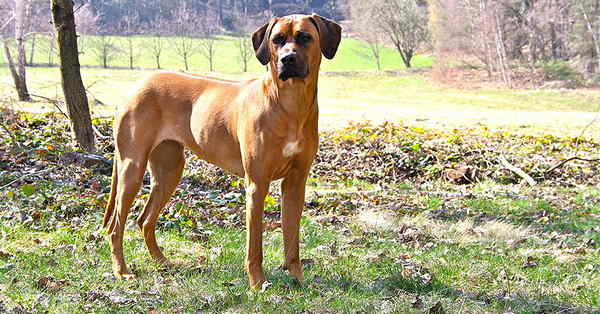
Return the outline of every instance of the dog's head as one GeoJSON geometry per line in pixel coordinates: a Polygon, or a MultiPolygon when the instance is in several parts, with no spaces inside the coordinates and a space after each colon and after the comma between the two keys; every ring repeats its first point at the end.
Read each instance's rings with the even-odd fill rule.
{"type": "Polygon", "coordinates": [[[329,59],[334,57],[341,39],[341,27],[336,23],[313,13],[312,15],[292,15],[279,18],[274,18],[253,33],[252,40],[256,56],[263,66],[270,63],[272,69],[276,69],[278,79],[285,81],[291,78],[297,78],[304,79],[312,73],[316,74],[319,68],[322,54],[329,59]]]}

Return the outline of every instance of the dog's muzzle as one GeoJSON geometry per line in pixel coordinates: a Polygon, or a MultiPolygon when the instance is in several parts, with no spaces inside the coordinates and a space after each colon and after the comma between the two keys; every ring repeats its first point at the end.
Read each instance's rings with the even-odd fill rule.
{"type": "Polygon", "coordinates": [[[292,52],[287,54],[280,57],[278,64],[278,76],[283,82],[290,78],[305,78],[308,74],[308,68],[297,53],[292,52]]]}

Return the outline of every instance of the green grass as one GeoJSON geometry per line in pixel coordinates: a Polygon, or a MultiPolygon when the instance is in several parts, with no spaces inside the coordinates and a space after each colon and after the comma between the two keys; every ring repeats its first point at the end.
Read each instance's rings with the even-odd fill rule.
{"type": "MultiPolygon", "coordinates": [[[[344,126],[348,121],[359,121],[370,120],[377,124],[383,121],[400,122],[420,127],[457,128],[482,124],[492,128],[500,128],[523,134],[550,134],[560,136],[579,136],[581,132],[595,117],[595,112],[600,106],[600,98],[594,91],[578,90],[557,92],[545,90],[530,91],[522,90],[490,89],[467,90],[451,88],[437,84],[421,74],[409,74],[400,76],[369,73],[352,74],[325,74],[320,76],[319,97],[321,127],[327,128],[344,126]]],[[[111,115],[115,106],[123,103],[138,84],[139,80],[156,70],[141,70],[82,68],[83,82],[88,88],[93,105],[96,99],[109,106],[93,106],[94,111],[101,116],[111,115]]],[[[31,94],[60,99],[62,93],[58,68],[28,68],[29,87],[31,94]]],[[[11,77],[6,68],[0,68],[0,98],[16,98],[11,77]]],[[[208,73],[217,76],[236,79],[244,79],[264,75],[259,72],[243,73],[208,73]]],[[[54,110],[54,106],[44,106],[43,102],[32,104],[20,103],[17,108],[28,110],[54,110]]],[[[584,136],[598,138],[600,131],[600,125],[596,123],[587,128],[584,136]]],[[[338,57],[344,56],[343,51],[338,57]]]]}
{"type": "MultiPolygon", "coordinates": [[[[189,157],[182,181],[158,222],[158,241],[167,256],[179,265],[169,270],[153,263],[134,220],[148,197],[148,184],[143,185],[140,198],[131,209],[124,244],[126,261],[138,278],[132,281],[117,280],[112,276],[109,249],[104,230],[100,226],[110,184],[109,165],[87,168],[67,158],[75,148],[67,131],[69,123],[58,114],[38,115],[3,111],[2,120],[20,146],[7,137],[0,141],[0,216],[0,311],[14,312],[172,312],[360,312],[423,313],[439,304],[446,313],[518,313],[563,312],[586,313],[600,311],[600,236],[600,188],[589,183],[584,175],[594,165],[565,166],[554,180],[545,180],[535,187],[505,183],[502,177],[487,174],[480,183],[455,184],[444,181],[443,176],[423,173],[397,179],[392,173],[374,181],[363,172],[379,172],[395,162],[373,163],[362,157],[353,165],[328,159],[333,155],[362,146],[364,150],[351,150],[353,155],[362,156],[385,143],[409,149],[414,141],[422,147],[411,153],[437,155],[438,162],[471,154],[478,149],[476,144],[491,141],[480,149],[487,151],[501,145],[518,146],[506,157],[513,161],[519,156],[554,158],[543,153],[528,155],[527,150],[544,140],[567,156],[576,149],[564,141],[542,137],[504,138],[466,135],[445,150],[426,152],[434,141],[445,143],[458,133],[403,127],[353,127],[335,132],[322,132],[321,151],[311,173],[301,227],[301,258],[306,260],[305,282],[300,285],[279,268],[283,261],[282,235],[279,229],[264,232],[264,271],[271,285],[262,293],[250,291],[243,268],[245,250],[244,193],[239,180],[189,157]],[[569,180],[573,171],[580,171],[578,181],[569,180]]],[[[267,201],[265,221],[280,222],[280,188],[273,188],[267,201]]],[[[110,157],[114,148],[111,139],[99,139],[98,150],[110,157]]],[[[111,123],[104,118],[94,120],[99,132],[110,135],[111,123]]],[[[479,166],[479,172],[500,172],[504,169],[479,166]]],[[[589,143],[579,148],[582,154],[596,147],[589,143]]],[[[476,160],[494,160],[491,154],[470,162],[477,166],[476,160]]],[[[526,171],[541,167],[518,163],[526,171]]]]}
{"type": "MultiPolygon", "coordinates": [[[[360,52],[366,48],[365,44],[359,40],[351,38],[343,38],[336,57],[332,60],[324,59],[322,67],[323,71],[360,71],[377,69],[375,64],[370,60],[362,56],[360,52]]],[[[242,71],[242,65],[238,56],[237,37],[225,36],[217,36],[214,71],[235,73],[242,71]]],[[[134,36],[133,44],[137,52],[134,67],[152,69],[156,68],[155,58],[149,49],[151,38],[144,36],[134,36]]],[[[82,36],[80,42],[80,62],[82,66],[89,66],[100,67],[102,63],[94,53],[95,36],[82,36]]],[[[176,70],[185,68],[183,58],[178,55],[172,47],[173,43],[173,38],[164,38],[165,47],[161,59],[161,68],[176,70]]],[[[127,50],[128,45],[124,37],[111,37],[111,42],[121,52],[110,62],[108,66],[129,68],[129,56],[127,50]]],[[[393,70],[405,68],[398,53],[393,48],[383,47],[381,53],[382,70],[393,70]]],[[[37,49],[34,55],[34,64],[49,64],[49,58],[48,54],[49,38],[44,36],[37,36],[36,45],[37,49]]],[[[208,71],[209,67],[208,61],[197,51],[190,59],[190,71],[208,71]]],[[[433,63],[431,56],[418,55],[413,58],[413,67],[431,67],[433,63]]],[[[252,56],[248,66],[248,71],[253,72],[261,71],[264,67],[252,56]]],[[[31,40],[26,44],[29,49],[27,50],[28,60],[31,52],[31,40]]],[[[51,62],[58,63],[57,59],[54,55],[51,62]]],[[[1,55],[0,62],[4,62],[4,54],[1,55]]]]}
{"type": "MultiPolygon", "coordinates": [[[[600,283],[597,276],[600,265],[598,243],[577,252],[591,236],[587,231],[600,223],[599,218],[581,217],[587,224],[574,226],[573,230],[552,228],[558,223],[572,224],[574,215],[563,209],[553,222],[533,222],[527,219],[528,211],[539,211],[544,201],[535,197],[514,202],[501,198],[486,199],[485,203],[477,198],[465,202],[472,210],[463,220],[486,216],[486,220],[474,223],[472,230],[461,227],[461,221],[447,218],[426,218],[433,211],[446,210],[438,198],[422,198],[427,206],[416,215],[391,216],[391,227],[377,229],[350,214],[344,223],[325,224],[311,214],[302,220],[302,258],[312,260],[305,272],[306,282],[299,285],[278,268],[282,261],[282,239],[279,231],[267,231],[264,239],[266,276],[272,284],[264,293],[250,292],[243,270],[244,230],[238,227],[219,227],[203,224],[198,227],[210,235],[203,240],[192,240],[190,230],[164,227],[158,231],[160,244],[168,255],[180,263],[175,269],[163,269],[152,262],[137,229],[126,229],[125,254],[138,279],[131,281],[116,281],[110,273],[110,257],[108,247],[100,229],[101,209],[93,205],[74,222],[66,220],[50,230],[40,231],[39,227],[53,225],[42,218],[31,223],[12,223],[0,225],[3,240],[0,249],[11,256],[0,258],[0,305],[36,312],[144,312],[154,309],[161,311],[198,311],[285,312],[318,311],[355,312],[359,311],[420,312],[440,302],[446,312],[511,312],[521,313],[565,310],[586,312],[600,309],[600,283]],[[489,219],[504,220],[503,230],[491,232],[484,227],[489,219]],[[405,223],[415,238],[399,236],[398,229],[405,223]],[[49,276],[60,285],[53,287],[39,281],[49,276]],[[511,233],[511,228],[528,227],[525,234],[511,233]],[[513,206],[525,209],[522,215],[514,215],[513,206]],[[422,301],[420,308],[412,305],[418,297],[422,301]],[[445,232],[456,229],[460,232],[445,232]]],[[[570,192],[582,207],[598,214],[597,204],[583,200],[600,190],[586,189],[570,192]]],[[[35,201],[19,201],[32,197],[17,193],[11,197],[1,193],[0,198],[16,205],[36,205],[35,201]]],[[[56,192],[62,189],[58,186],[48,186],[56,192]]]]}

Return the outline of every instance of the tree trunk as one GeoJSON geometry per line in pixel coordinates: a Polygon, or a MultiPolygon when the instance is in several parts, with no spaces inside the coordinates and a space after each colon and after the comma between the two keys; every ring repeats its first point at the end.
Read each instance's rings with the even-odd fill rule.
{"type": "Polygon", "coordinates": [[[4,50],[7,61],[8,66],[14,81],[16,90],[20,101],[31,101],[30,95],[29,95],[26,84],[25,77],[20,75],[14,63],[7,41],[3,41],[4,46],[4,50]]]}
{"type": "Polygon", "coordinates": [[[36,35],[35,33],[31,35],[31,47],[30,51],[29,64],[30,66],[34,64],[34,57],[36,41],[36,35]]]}
{"type": "Polygon", "coordinates": [[[131,35],[130,34],[128,38],[129,56],[129,68],[132,69],[133,69],[134,62],[134,58],[133,53],[134,55],[133,48],[133,40],[131,37],[131,35]]]}
{"type": "Polygon", "coordinates": [[[20,101],[31,101],[26,82],[26,67],[25,69],[26,58],[24,41],[26,17],[27,13],[28,1],[15,1],[15,37],[17,49],[16,63],[13,61],[7,41],[4,42],[5,53],[11,74],[13,78],[17,92],[20,101]]]}
{"type": "Polygon", "coordinates": [[[72,0],[51,0],[51,5],[53,22],[56,29],[58,44],[62,85],[69,116],[71,121],[71,128],[80,147],[90,153],[96,153],[94,132],[93,132],[87,98],[80,71],[80,65],[78,55],[77,38],[75,26],[72,0]]]}

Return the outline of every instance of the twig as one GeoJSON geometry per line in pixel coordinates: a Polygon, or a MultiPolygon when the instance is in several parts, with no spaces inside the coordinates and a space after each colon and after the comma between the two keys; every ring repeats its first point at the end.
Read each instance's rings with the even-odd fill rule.
{"type": "Polygon", "coordinates": [[[596,162],[600,161],[600,158],[596,159],[590,159],[582,158],[575,156],[573,156],[562,161],[557,164],[544,172],[547,173],[551,172],[556,169],[573,160],[577,160],[591,162],[596,162]]]}
{"type": "Polygon", "coordinates": [[[85,89],[86,93],[90,94],[93,97],[94,101],[103,106],[107,106],[107,104],[106,104],[97,98],[89,89],[85,89]]]}
{"type": "Polygon", "coordinates": [[[43,96],[32,94],[29,95],[31,96],[41,98],[46,100],[50,103],[55,106],[56,109],[68,119],[69,119],[69,116],[62,111],[62,110],[58,105],[59,101],[55,99],[50,98],[43,96]]]}
{"type": "Polygon", "coordinates": [[[509,170],[515,173],[521,177],[521,178],[525,179],[530,186],[535,186],[537,183],[534,179],[522,170],[519,168],[509,163],[504,156],[505,155],[500,155],[499,159],[503,166],[504,166],[509,170]]]}
{"type": "Polygon", "coordinates": [[[108,139],[109,137],[110,136],[106,136],[101,133],[93,124],[92,122],[92,128],[96,135],[99,139],[108,139]]]}
{"type": "Polygon", "coordinates": [[[596,114],[594,118],[584,127],[578,137],[577,136],[575,147],[576,145],[575,153],[576,155],[579,150],[580,139],[581,139],[589,127],[591,127],[600,117],[600,104],[599,104],[597,109],[596,110],[596,114]]]}
{"type": "Polygon", "coordinates": [[[2,190],[7,187],[8,187],[14,183],[15,183],[24,179],[31,176],[36,175],[42,174],[49,171],[54,169],[56,167],[50,167],[52,168],[47,168],[40,171],[39,171],[22,176],[0,187],[0,190],[2,190]]]}

